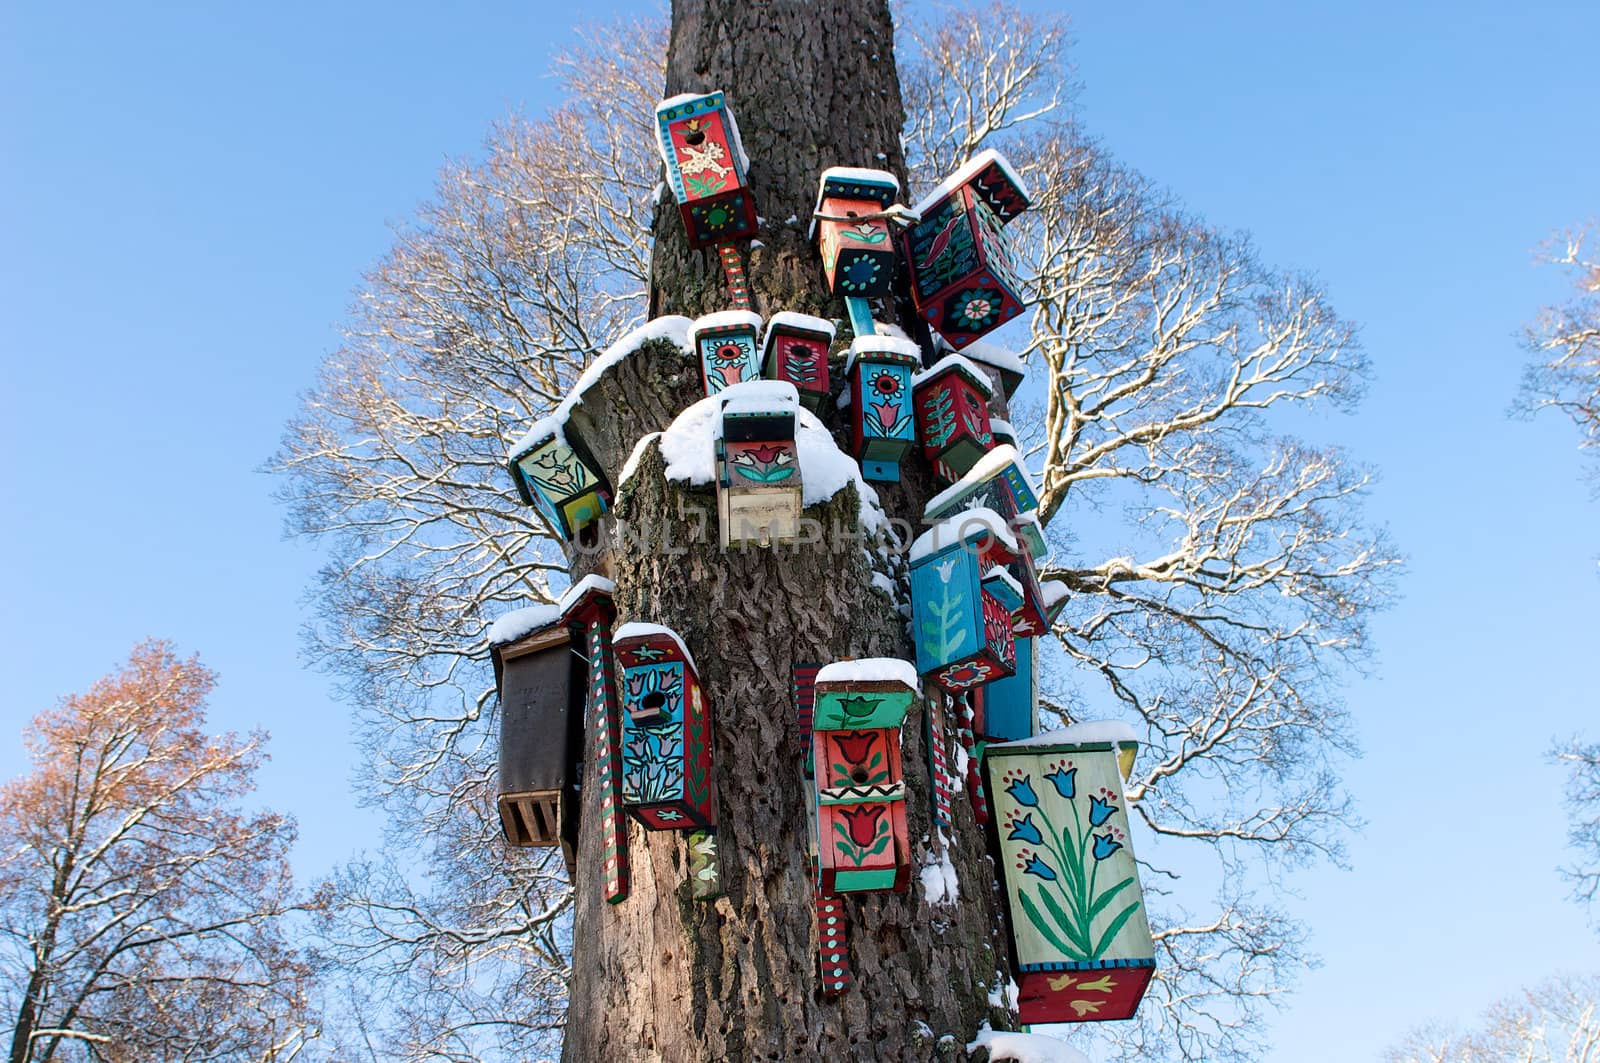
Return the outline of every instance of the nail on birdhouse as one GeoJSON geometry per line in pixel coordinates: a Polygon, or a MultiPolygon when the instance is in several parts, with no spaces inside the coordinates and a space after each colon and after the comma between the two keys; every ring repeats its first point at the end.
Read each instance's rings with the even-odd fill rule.
{"type": "Polygon", "coordinates": [[[586,526],[605,513],[610,506],[612,491],[603,471],[579,438],[554,417],[537,422],[509,451],[507,466],[520,498],[525,504],[535,507],[553,532],[569,542],[586,526]]]}
{"type": "Polygon", "coordinates": [[[1003,226],[1028,206],[1026,189],[1002,156],[987,150],[959,169],[913,209],[920,219],[901,238],[909,273],[911,293],[919,315],[954,348],[961,349],[1021,313],[1021,288],[1003,226]]]}
{"type": "Polygon", "coordinates": [[[983,586],[983,574],[991,568],[1013,562],[1020,549],[1000,516],[989,509],[964,511],[932,527],[914,542],[909,555],[913,614],[913,632],[919,672],[953,694],[1012,673],[1014,653],[1011,613],[983,586]]]}
{"type": "Polygon", "coordinates": [[[620,697],[622,701],[622,763],[623,803],[629,813],[648,828],[693,830],[716,826],[711,718],[692,656],[677,633],[660,625],[635,622],[622,625],[614,634],[613,646],[620,673],[620,697]]]}
{"type": "Polygon", "coordinates": [[[818,889],[827,893],[892,890],[904,891],[909,881],[911,863],[900,742],[901,723],[918,696],[919,679],[910,662],[888,658],[836,662],[825,667],[816,675],[813,725],[814,801],[813,839],[818,889]]]}
{"type": "Polygon", "coordinates": [[[1019,996],[1019,1020],[1029,1024],[1127,1019],[1133,1016],[1155,969],[1154,946],[1131,845],[1124,784],[1138,746],[1132,731],[1123,724],[1085,723],[1020,742],[988,745],[984,758],[991,803],[994,809],[1019,996]]]}
{"type": "Polygon", "coordinates": [[[913,377],[913,390],[918,411],[919,431],[924,455],[947,481],[958,481],[994,446],[988,404],[992,386],[982,370],[959,354],[951,354],[913,377]]]}
{"type": "Polygon", "coordinates": [[[798,399],[794,386],[784,381],[757,381],[732,386],[720,393],[720,424],[716,444],[719,523],[721,546],[791,542],[798,538],[803,499],[803,484],[796,438],[798,399]]]}
{"type": "Polygon", "coordinates": [[[721,91],[705,94],[683,94],[662,101],[656,108],[659,150],[666,170],[667,182],[677,202],[691,248],[699,249],[755,236],[758,230],[757,211],[747,183],[748,164],[735,120],[721,91]]]}
{"type": "Polygon", "coordinates": [[[816,412],[830,396],[830,376],[828,358],[835,335],[835,326],[826,319],[794,312],[783,311],[775,314],[768,320],[762,343],[762,364],[764,379],[789,382],[796,388],[800,400],[809,410],[816,412]]]}
{"type": "Polygon", "coordinates": [[[688,334],[688,342],[699,358],[703,383],[706,395],[716,395],[729,386],[761,379],[759,346],[762,318],[752,311],[730,310],[704,315],[693,322],[688,334]]]}
{"type": "Polygon", "coordinates": [[[901,458],[916,444],[916,421],[911,378],[921,366],[921,348],[913,341],[890,336],[868,335],[854,338],[846,365],[851,397],[852,450],[862,467],[864,479],[877,482],[899,482],[901,458]]]}
{"type": "Polygon", "coordinates": [[[893,290],[895,250],[890,224],[891,210],[900,192],[898,179],[888,171],[837,166],[823,171],[809,236],[817,241],[829,290],[845,299],[888,296],[893,290]]]}

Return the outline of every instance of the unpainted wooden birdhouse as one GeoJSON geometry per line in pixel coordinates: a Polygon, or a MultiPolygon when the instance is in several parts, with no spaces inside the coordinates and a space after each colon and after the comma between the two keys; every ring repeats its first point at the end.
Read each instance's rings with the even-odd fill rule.
{"type": "Polygon", "coordinates": [[[894,286],[895,249],[889,211],[899,194],[899,180],[888,171],[835,166],[822,172],[810,233],[818,245],[829,289],[838,297],[867,298],[890,295],[894,286]]]}
{"type": "Polygon", "coordinates": [[[752,311],[730,310],[704,315],[694,321],[688,333],[688,343],[699,358],[704,389],[707,396],[715,395],[732,385],[762,379],[759,340],[763,319],[752,311]]]}
{"type": "Polygon", "coordinates": [[[888,336],[857,336],[852,343],[846,366],[851,392],[852,451],[862,466],[864,479],[877,482],[899,482],[901,458],[917,443],[916,424],[912,379],[921,366],[921,349],[914,341],[888,336]]]}
{"type": "Polygon", "coordinates": [[[957,481],[975,465],[994,444],[988,407],[992,386],[983,371],[959,354],[951,354],[913,377],[913,389],[918,412],[919,433],[924,455],[947,482],[957,481]]]}
{"type": "Polygon", "coordinates": [[[1085,723],[1020,742],[988,745],[984,755],[990,803],[994,810],[1019,994],[1019,1020],[1030,1025],[1132,1018],[1155,969],[1154,946],[1129,835],[1129,818],[1123,786],[1138,746],[1130,728],[1116,723],[1085,723]]]}
{"type": "Polygon", "coordinates": [[[906,793],[901,757],[901,723],[919,694],[917,670],[908,662],[890,658],[835,662],[823,668],[816,676],[812,759],[814,764],[813,837],[818,889],[825,893],[892,890],[903,891],[910,880],[911,855],[905,805],[906,793]]]}
{"type": "Polygon", "coordinates": [[[1012,260],[1004,225],[1028,206],[1027,192],[1015,173],[998,152],[986,151],[958,170],[913,209],[920,219],[908,228],[900,241],[909,272],[912,297],[920,316],[953,347],[959,349],[1016,317],[1021,311],[1021,284],[1012,260]]]}
{"type": "Polygon", "coordinates": [[[713,738],[709,705],[701,687],[692,655],[675,631],[660,625],[634,622],[618,627],[612,641],[619,671],[619,697],[622,703],[622,784],[624,808],[641,823],[652,829],[702,829],[716,826],[713,738]]]}
{"type": "Polygon", "coordinates": [[[980,509],[963,512],[935,526],[915,541],[910,552],[913,629],[918,671],[952,694],[1011,674],[1015,663],[1011,612],[983,586],[983,572],[1016,559],[1018,545],[995,512],[980,509]]]}
{"type": "Polygon", "coordinates": [[[767,323],[762,343],[763,375],[765,379],[783,381],[794,384],[802,404],[815,413],[830,397],[829,353],[835,337],[835,326],[826,319],[790,311],[774,313],[767,323]]]}
{"type": "Polygon", "coordinates": [[[733,114],[720,91],[704,94],[684,94],[661,101],[656,110],[659,149],[687,234],[690,247],[698,249],[756,236],[759,223],[747,179],[748,164],[733,114]]]}
{"type": "Polygon", "coordinates": [[[505,615],[491,627],[490,640],[500,706],[497,808],[504,837],[513,846],[561,846],[570,870],[575,857],[581,804],[578,794],[578,777],[583,758],[584,710],[589,670],[581,645],[574,645],[572,628],[557,606],[536,606],[505,615]]]}
{"type": "Polygon", "coordinates": [[[717,490],[721,546],[753,544],[764,546],[797,540],[803,503],[803,483],[796,437],[798,402],[795,387],[783,381],[758,381],[732,386],[721,393],[720,430],[717,442],[717,490]]]}
{"type": "Polygon", "coordinates": [[[509,451],[507,466],[521,501],[536,509],[555,534],[568,541],[607,511],[611,503],[612,489],[603,471],[579,438],[557,418],[547,418],[536,423],[509,451]]]}

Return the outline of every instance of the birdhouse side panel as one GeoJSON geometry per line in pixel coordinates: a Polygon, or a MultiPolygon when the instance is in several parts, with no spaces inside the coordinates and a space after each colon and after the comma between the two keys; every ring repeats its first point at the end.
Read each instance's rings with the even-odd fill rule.
{"type": "Polygon", "coordinates": [[[909,880],[909,844],[898,728],[815,732],[813,757],[816,767],[818,884],[826,892],[846,892],[904,889],[909,880]]]}
{"type": "Polygon", "coordinates": [[[829,397],[830,379],[828,361],[829,343],[821,337],[793,334],[779,336],[771,340],[764,368],[764,376],[768,379],[787,381],[795,386],[803,403],[814,411],[829,397]]]}
{"type": "Polygon", "coordinates": [[[1035,641],[1031,638],[1015,639],[1015,666],[1013,674],[993,681],[982,688],[984,709],[980,723],[980,731],[986,739],[999,742],[1014,741],[1033,737],[1037,728],[1037,662],[1035,641]]]}
{"type": "Polygon", "coordinates": [[[744,187],[745,182],[740,159],[729,134],[726,112],[722,106],[705,100],[661,114],[662,136],[671,151],[668,161],[669,181],[678,202],[686,204],[709,199],[744,187]]]}
{"type": "Polygon", "coordinates": [[[934,306],[941,294],[982,268],[976,233],[965,190],[958,190],[925,213],[920,221],[908,229],[903,239],[906,258],[911,275],[914,300],[920,311],[934,306]]]}
{"type": "MultiPolygon", "coordinates": [[[[1128,1017],[1110,1007],[1115,991],[1125,985],[1123,969],[1153,966],[1154,947],[1129,837],[1126,805],[1116,751],[1108,744],[1053,749],[989,747],[985,758],[991,799],[997,816],[1002,868],[1019,973],[1030,974],[1095,973],[1108,975],[1107,991],[1094,998],[1071,995],[1061,999],[1065,1012],[1028,1021],[1072,1021],[1128,1017]],[[1076,1015],[1075,999],[1088,999],[1091,1005],[1076,1015]]],[[[1080,988],[1091,979],[1060,983],[1063,989],[1080,988]]]]}
{"type": "Polygon", "coordinates": [[[948,471],[944,473],[947,479],[957,479],[973,467],[994,442],[986,398],[958,373],[946,373],[916,390],[923,450],[929,461],[943,465],[948,471]]]}

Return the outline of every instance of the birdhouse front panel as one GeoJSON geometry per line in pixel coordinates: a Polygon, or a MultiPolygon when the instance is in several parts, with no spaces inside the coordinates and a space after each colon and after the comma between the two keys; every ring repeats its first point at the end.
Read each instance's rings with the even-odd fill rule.
{"type": "Polygon", "coordinates": [[[893,291],[895,250],[887,212],[900,192],[898,178],[886,171],[835,166],[822,174],[811,234],[817,240],[829,289],[837,296],[848,298],[869,298],[889,295],[893,291]]]}
{"type": "Polygon", "coordinates": [[[712,739],[708,707],[692,661],[677,636],[651,625],[628,624],[617,630],[613,649],[621,672],[623,801],[627,811],[646,826],[655,829],[694,829],[712,827],[716,824],[712,739]]]}
{"type": "Polygon", "coordinates": [[[572,647],[570,630],[564,620],[553,621],[507,644],[492,646],[499,680],[500,726],[497,805],[504,837],[513,846],[563,846],[570,866],[576,851],[580,806],[577,789],[577,770],[583,759],[582,736],[587,677],[585,659],[572,647]]]}
{"type": "Polygon", "coordinates": [[[705,392],[708,396],[717,394],[732,385],[761,379],[761,366],[758,339],[762,324],[760,316],[752,312],[735,310],[705,315],[695,320],[688,337],[699,359],[705,392]]]}
{"type": "Polygon", "coordinates": [[[898,727],[814,732],[813,754],[817,805],[817,833],[818,888],[828,892],[905,890],[910,878],[910,855],[899,732],[898,727]]]}
{"type": "Polygon", "coordinates": [[[553,532],[570,541],[585,527],[607,511],[611,501],[611,488],[599,467],[582,448],[569,444],[563,429],[552,422],[541,422],[511,449],[507,467],[523,502],[536,508],[553,532]]]}
{"type": "Polygon", "coordinates": [[[987,379],[978,368],[956,354],[942,360],[914,378],[914,393],[919,415],[919,426],[924,454],[947,479],[958,480],[977,464],[994,444],[987,404],[991,389],[987,379]]]}
{"type": "Polygon", "coordinates": [[[964,186],[930,207],[903,236],[903,250],[910,274],[912,295],[919,315],[952,347],[959,349],[1020,315],[1022,288],[1013,265],[1006,235],[990,208],[964,186]]]}
{"type": "Polygon", "coordinates": [[[716,449],[718,478],[717,485],[721,542],[724,547],[749,543],[792,542],[798,538],[803,499],[803,486],[795,430],[798,407],[796,388],[784,381],[756,381],[733,386],[723,391],[716,449]]]}
{"type": "Polygon", "coordinates": [[[957,540],[941,550],[912,560],[911,571],[914,634],[918,670],[949,692],[958,692],[1012,673],[1015,658],[1010,614],[999,601],[982,589],[980,574],[984,561],[972,542],[957,540]]]}
{"type": "Polygon", "coordinates": [[[677,202],[692,248],[700,248],[755,236],[759,228],[754,201],[749,192],[744,154],[736,124],[721,91],[703,95],[686,95],[664,100],[657,108],[658,141],[670,186],[677,202]]]}
{"type": "Polygon", "coordinates": [[[997,742],[1016,741],[1032,737],[1037,731],[1038,677],[1035,639],[1028,637],[1015,638],[1015,666],[1012,675],[996,679],[981,688],[982,711],[978,715],[978,732],[986,741],[997,742]]]}
{"type": "Polygon", "coordinates": [[[1034,741],[1026,743],[989,745],[984,756],[991,801],[996,813],[1002,868],[1020,992],[1020,1020],[1025,1023],[1074,1022],[1131,1018],[1154,970],[1154,947],[1131,844],[1119,761],[1125,751],[1122,743],[1103,741],[1034,741]]]}
{"type": "Polygon", "coordinates": [[[830,377],[828,357],[835,336],[832,323],[820,318],[791,312],[779,312],[769,319],[763,339],[762,360],[765,379],[786,381],[794,385],[803,404],[814,412],[820,409],[830,397],[830,377]]]}
{"type": "Polygon", "coordinates": [[[867,337],[854,342],[849,367],[852,403],[852,447],[867,480],[881,482],[898,482],[900,460],[916,444],[916,422],[912,383],[913,375],[921,366],[920,352],[914,343],[889,337],[867,337]]]}

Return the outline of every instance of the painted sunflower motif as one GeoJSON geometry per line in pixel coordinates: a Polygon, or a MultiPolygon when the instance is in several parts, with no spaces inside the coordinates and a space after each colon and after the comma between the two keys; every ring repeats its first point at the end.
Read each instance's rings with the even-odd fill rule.
{"type": "Polygon", "coordinates": [[[974,332],[989,328],[998,321],[1003,301],[1002,293],[995,289],[975,288],[961,291],[952,299],[952,323],[966,331],[974,332]]]}

